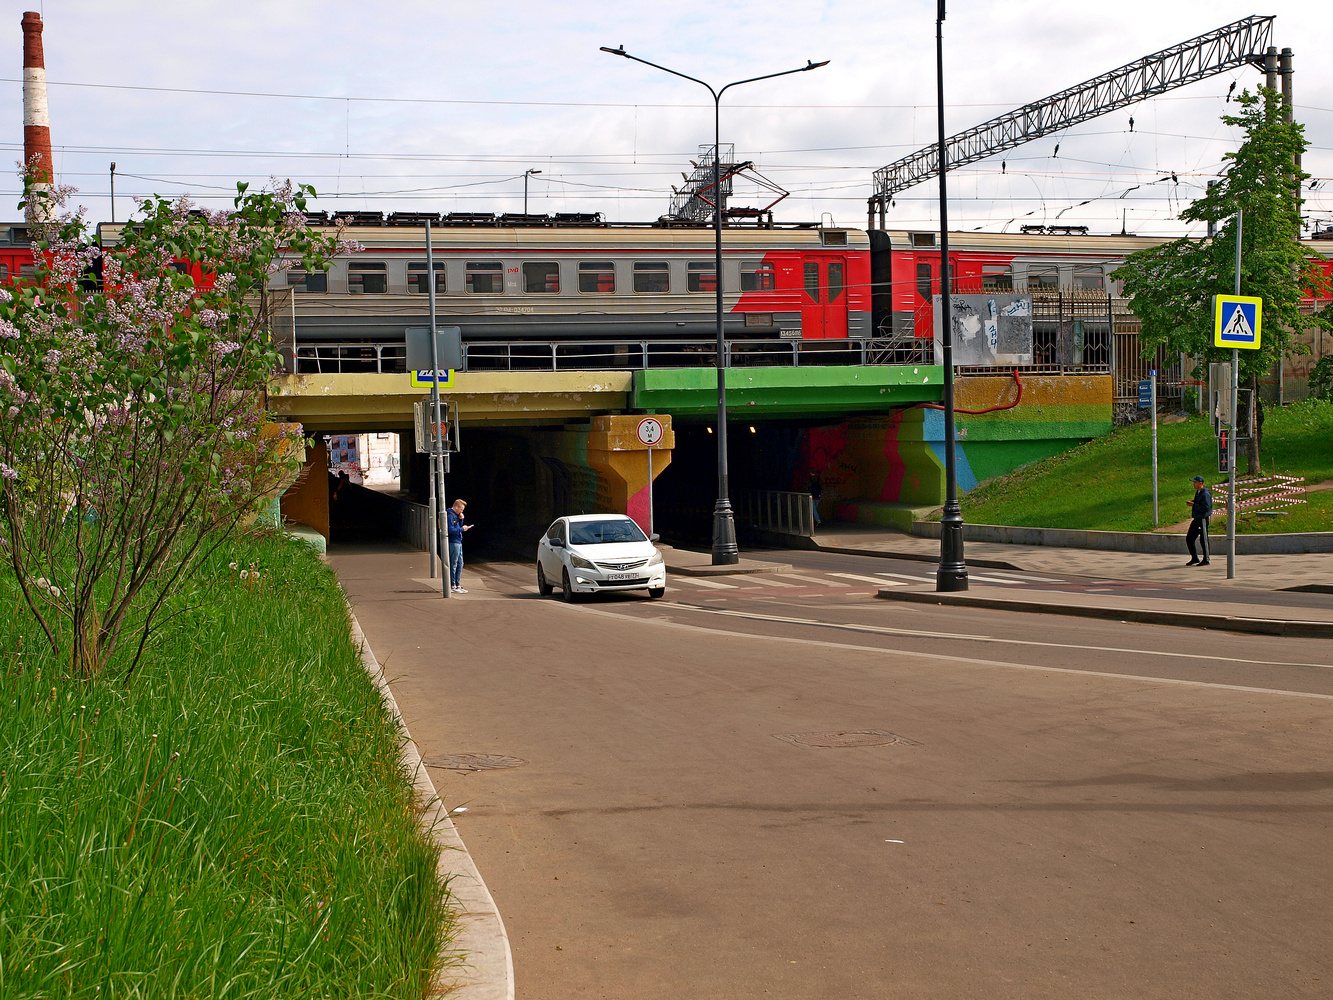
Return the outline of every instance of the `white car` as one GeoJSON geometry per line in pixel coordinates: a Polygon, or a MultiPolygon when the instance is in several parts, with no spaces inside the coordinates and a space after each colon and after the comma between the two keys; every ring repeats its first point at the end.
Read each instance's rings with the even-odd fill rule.
{"type": "Polygon", "coordinates": [[[571,603],[580,594],[646,589],[650,598],[662,598],[666,585],[666,569],[662,554],[632,519],[625,515],[593,514],[558,518],[546,531],[537,548],[537,581],[539,591],[544,597],[560,586],[564,600],[571,603]]]}

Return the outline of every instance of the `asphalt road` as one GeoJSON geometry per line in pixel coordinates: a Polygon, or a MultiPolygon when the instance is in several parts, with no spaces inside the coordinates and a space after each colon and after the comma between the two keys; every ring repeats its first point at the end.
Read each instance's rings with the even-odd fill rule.
{"type": "Polygon", "coordinates": [[[467,805],[458,827],[499,905],[513,944],[519,998],[869,997],[1323,997],[1332,993],[1333,680],[1328,642],[879,602],[870,597],[890,562],[809,552],[791,575],[672,581],[665,600],[617,597],[570,606],[537,597],[529,565],[490,563],[464,571],[469,595],[444,602],[426,591],[424,554],[339,550],[330,554],[425,758],[485,753],[517,758],[519,766],[476,771],[432,770],[447,805],[467,805]]]}

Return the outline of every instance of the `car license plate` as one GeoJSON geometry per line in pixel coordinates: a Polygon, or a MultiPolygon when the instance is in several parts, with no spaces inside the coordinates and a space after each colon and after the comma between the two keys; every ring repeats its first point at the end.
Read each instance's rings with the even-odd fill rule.
{"type": "Polygon", "coordinates": [[[636,578],[636,574],[627,572],[612,572],[607,575],[608,582],[622,582],[632,580],[636,578]]]}

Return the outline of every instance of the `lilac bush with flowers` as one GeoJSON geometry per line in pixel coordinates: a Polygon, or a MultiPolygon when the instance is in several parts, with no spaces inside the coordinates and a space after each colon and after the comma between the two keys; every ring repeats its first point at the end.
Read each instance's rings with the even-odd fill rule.
{"type": "Polygon", "coordinates": [[[34,225],[35,278],[0,291],[0,553],[12,568],[23,601],[60,659],[76,677],[98,676],[115,660],[131,675],[172,595],[207,551],[278,490],[303,458],[299,425],[275,423],[267,410],[267,387],[280,362],[269,333],[268,278],[280,268],[326,269],[331,256],[356,248],[308,228],[303,211],[314,189],[289,183],[254,192],[241,183],[231,211],[198,210],[186,200],[145,199],[113,245],[97,246],[82,213],[64,211],[70,190],[29,191],[28,199],[52,198],[31,217],[55,220],[34,225]]]}

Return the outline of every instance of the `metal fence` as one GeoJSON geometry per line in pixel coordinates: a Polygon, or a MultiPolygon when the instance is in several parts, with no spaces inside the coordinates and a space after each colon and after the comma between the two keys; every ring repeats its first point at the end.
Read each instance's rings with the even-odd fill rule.
{"type": "MultiPolygon", "coordinates": [[[[548,342],[504,341],[464,343],[466,371],[558,371],[716,367],[716,340],[704,340],[570,341],[548,342]]],[[[790,367],[832,365],[924,364],[925,360],[900,358],[892,340],[884,339],[824,341],[764,340],[732,340],[725,343],[725,359],[728,367],[790,367]]],[[[296,349],[296,371],[300,374],[379,373],[406,373],[405,346],[401,343],[347,343],[303,344],[296,349]]]]}
{"type": "Polygon", "coordinates": [[[741,491],[739,498],[739,512],[744,526],[756,530],[792,535],[813,536],[815,528],[814,517],[814,499],[811,494],[779,491],[741,491]]]}
{"type": "Polygon", "coordinates": [[[1178,405],[1183,401],[1189,364],[1181,355],[1169,352],[1161,344],[1148,357],[1144,356],[1140,338],[1141,322],[1129,309],[1126,300],[1114,300],[1114,314],[1113,370],[1114,376],[1113,405],[1119,409],[1137,408],[1139,382],[1148,379],[1152,370],[1157,370],[1157,395],[1159,403],[1178,405]]]}

